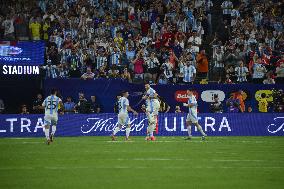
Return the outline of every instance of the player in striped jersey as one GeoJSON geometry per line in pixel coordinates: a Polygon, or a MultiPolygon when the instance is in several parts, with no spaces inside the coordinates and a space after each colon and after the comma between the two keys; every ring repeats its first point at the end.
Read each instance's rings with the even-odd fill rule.
{"type": "Polygon", "coordinates": [[[126,126],[126,140],[129,140],[130,128],[130,122],[129,118],[128,111],[130,111],[134,113],[134,115],[138,115],[138,113],[129,106],[129,100],[127,99],[129,95],[130,94],[126,91],[123,91],[122,93],[122,97],[119,99],[118,104],[119,113],[118,114],[118,125],[114,130],[111,136],[112,138],[112,140],[116,140],[115,137],[116,133],[124,126],[126,126]]]}
{"type": "Polygon", "coordinates": [[[53,143],[55,133],[56,131],[56,127],[58,119],[58,112],[59,106],[63,108],[65,106],[62,104],[62,100],[58,97],[55,95],[57,95],[57,91],[54,89],[52,89],[51,94],[51,95],[46,98],[42,104],[42,105],[45,109],[44,124],[44,130],[48,146],[52,141],[53,143]],[[52,126],[51,136],[50,134],[50,126],[52,126]]]}
{"type": "Polygon", "coordinates": [[[207,136],[204,132],[202,128],[198,122],[197,113],[197,103],[196,99],[191,90],[187,90],[187,93],[189,97],[188,102],[183,104],[184,106],[189,108],[189,112],[187,116],[186,123],[189,137],[185,139],[190,140],[192,136],[191,133],[191,124],[195,125],[200,133],[202,134],[202,140],[205,140],[205,136],[207,136]]]}
{"type": "Polygon", "coordinates": [[[160,103],[158,99],[158,95],[154,89],[150,87],[150,85],[145,83],[146,95],[143,96],[143,99],[146,100],[146,106],[147,104],[146,110],[146,114],[148,119],[148,123],[146,140],[155,140],[155,138],[153,134],[156,127],[157,121],[158,112],[160,108],[160,103]]]}

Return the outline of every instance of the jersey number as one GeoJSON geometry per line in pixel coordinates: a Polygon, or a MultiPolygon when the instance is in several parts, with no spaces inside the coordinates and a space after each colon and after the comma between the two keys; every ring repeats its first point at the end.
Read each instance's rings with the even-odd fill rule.
{"type": "Polygon", "coordinates": [[[56,109],[56,102],[54,101],[48,101],[47,105],[47,109],[56,109]]]}

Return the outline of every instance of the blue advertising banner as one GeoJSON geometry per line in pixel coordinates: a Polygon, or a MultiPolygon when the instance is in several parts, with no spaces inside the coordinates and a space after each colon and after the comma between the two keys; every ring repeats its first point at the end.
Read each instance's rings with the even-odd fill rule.
{"type": "MultiPolygon", "coordinates": [[[[284,114],[263,114],[259,113],[253,114],[233,114],[199,114],[198,116],[199,122],[208,136],[284,136],[284,114]]],[[[109,136],[117,125],[117,114],[67,114],[59,117],[56,136],[109,136]]],[[[43,128],[43,115],[0,115],[0,137],[44,137],[43,128]]],[[[159,114],[158,123],[158,136],[187,136],[187,130],[185,124],[186,114],[173,114],[159,114]]],[[[144,113],[137,116],[130,115],[131,129],[131,136],[145,136],[148,123],[144,113]]],[[[197,129],[192,129],[194,136],[199,136],[197,129]]],[[[123,128],[121,133],[120,131],[117,135],[125,135],[125,128],[123,128]]]]}
{"type": "MultiPolygon", "coordinates": [[[[222,103],[224,112],[227,112],[226,101],[229,97],[231,93],[235,93],[242,89],[243,93],[243,97],[246,108],[251,107],[253,112],[258,112],[258,105],[262,93],[266,94],[267,101],[269,102],[269,112],[273,112],[273,91],[277,90],[284,89],[284,85],[273,85],[241,84],[217,84],[197,85],[199,84],[191,85],[178,85],[170,84],[168,85],[154,85],[152,86],[168,105],[171,107],[170,112],[175,112],[175,105],[179,105],[184,112],[188,110],[181,105],[188,100],[186,92],[187,89],[192,89],[197,98],[198,104],[198,111],[202,113],[210,113],[209,106],[214,100],[214,95],[217,95],[222,103]]],[[[98,79],[85,81],[78,79],[47,79],[44,83],[45,92],[47,96],[53,87],[59,89],[64,99],[68,96],[73,97],[74,101],[78,103],[78,92],[82,92],[85,93],[85,97],[90,100],[90,96],[95,95],[99,104],[101,105],[102,112],[107,113],[112,113],[116,99],[116,95],[125,90],[129,91],[130,96],[129,97],[130,104],[135,110],[139,111],[144,101],[141,100],[142,96],[145,91],[144,84],[132,84],[120,79],[98,79]]]]}
{"type": "Polygon", "coordinates": [[[0,64],[5,65],[23,65],[30,66],[34,65],[35,66],[44,64],[44,60],[45,44],[43,41],[0,41],[0,64]]]}

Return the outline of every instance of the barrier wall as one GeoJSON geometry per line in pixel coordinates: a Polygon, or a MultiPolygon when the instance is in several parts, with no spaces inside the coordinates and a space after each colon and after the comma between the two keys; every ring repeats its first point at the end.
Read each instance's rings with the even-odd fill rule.
{"type": "MultiPolygon", "coordinates": [[[[195,91],[197,98],[199,107],[198,108],[199,112],[205,113],[209,113],[209,105],[213,100],[213,95],[218,95],[220,100],[223,102],[223,106],[224,112],[226,112],[225,101],[229,98],[230,94],[242,90],[244,91],[244,96],[246,107],[251,106],[254,112],[258,112],[258,100],[261,93],[266,93],[269,101],[274,100],[271,96],[273,89],[284,89],[284,85],[267,85],[245,84],[240,85],[236,84],[227,85],[223,84],[193,85],[173,85],[171,84],[167,85],[153,85],[152,87],[156,90],[159,95],[163,97],[165,102],[167,102],[171,107],[170,112],[174,112],[176,105],[180,105],[183,111],[188,111],[182,107],[182,103],[187,101],[188,98],[185,91],[189,88],[195,91]]],[[[132,84],[120,79],[100,79],[85,81],[78,79],[47,79],[44,83],[45,92],[49,95],[51,88],[56,88],[60,90],[63,97],[72,96],[76,103],[78,99],[78,92],[83,91],[89,100],[91,95],[95,95],[102,107],[102,111],[105,113],[112,113],[117,94],[118,94],[123,90],[127,90],[130,94],[129,98],[130,104],[134,109],[139,110],[142,104],[144,103],[141,99],[142,95],[145,90],[143,84],[132,84]]],[[[270,113],[273,109],[269,109],[270,113]]]]}
{"type": "MultiPolygon", "coordinates": [[[[199,122],[209,136],[284,136],[284,114],[272,114],[268,113],[264,114],[259,113],[243,114],[235,114],[198,114],[199,122]]],[[[109,136],[117,124],[117,114],[67,114],[59,117],[59,119],[56,136],[109,136]]],[[[44,137],[43,128],[43,115],[19,115],[12,114],[8,115],[0,115],[0,137],[44,137]]],[[[158,136],[183,136],[187,135],[187,131],[185,125],[186,114],[159,114],[159,121],[158,136]]],[[[147,119],[144,114],[140,114],[137,116],[130,115],[131,127],[131,136],[146,136],[147,119]]],[[[194,128],[192,135],[200,135],[194,128]]],[[[118,135],[125,135],[125,132],[119,132],[118,135]]]]}

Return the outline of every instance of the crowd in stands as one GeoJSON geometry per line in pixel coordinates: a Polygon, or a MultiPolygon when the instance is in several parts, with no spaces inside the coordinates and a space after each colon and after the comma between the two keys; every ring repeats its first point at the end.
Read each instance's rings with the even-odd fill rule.
{"type": "Polygon", "coordinates": [[[12,0],[1,3],[0,10],[1,39],[10,40],[46,40],[46,48],[45,65],[41,67],[45,78],[80,78],[84,80],[99,78],[122,78],[132,82],[138,82],[149,81],[160,84],[175,83],[190,83],[207,80],[222,83],[241,83],[248,82],[270,84],[283,82],[284,75],[283,32],[283,2],[274,0],[270,1],[260,0],[213,1],[207,0],[71,0],[12,0]]]}

